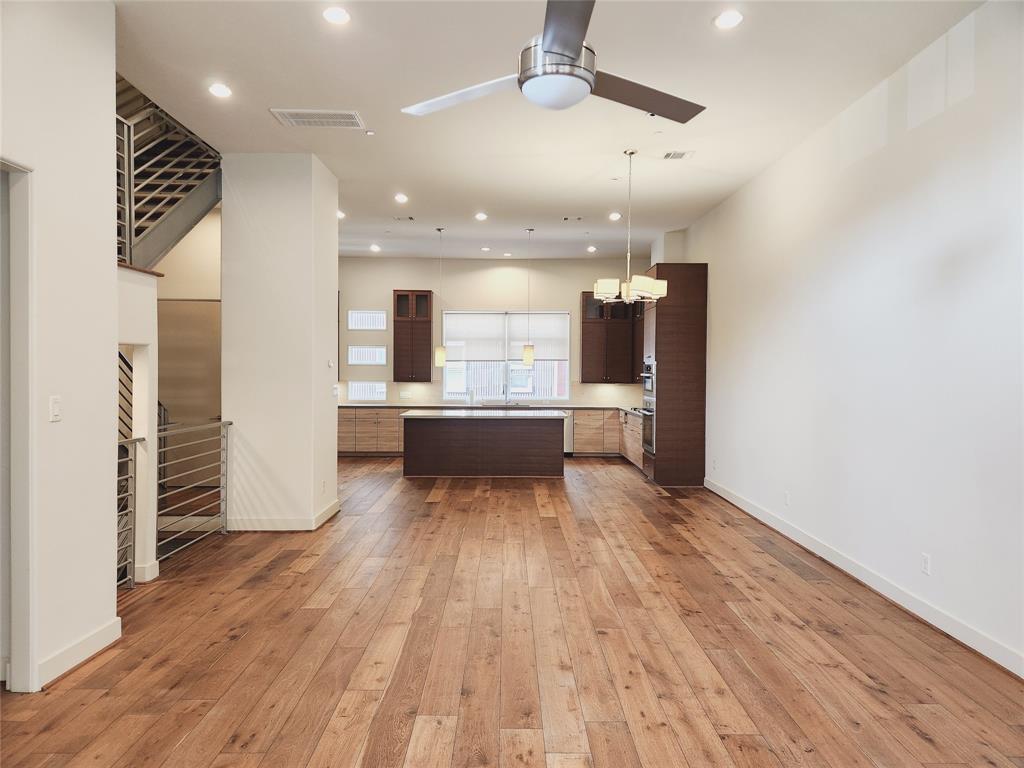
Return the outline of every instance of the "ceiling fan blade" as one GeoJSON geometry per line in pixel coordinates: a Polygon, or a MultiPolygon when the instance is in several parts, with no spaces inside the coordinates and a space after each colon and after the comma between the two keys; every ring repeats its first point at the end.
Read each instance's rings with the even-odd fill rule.
{"type": "Polygon", "coordinates": [[[574,59],[579,56],[590,22],[595,0],[547,0],[542,40],[542,48],[546,52],[559,54],[574,59]]]}
{"type": "Polygon", "coordinates": [[[409,106],[402,108],[401,112],[417,116],[422,116],[505,90],[511,90],[518,87],[518,75],[514,74],[475,85],[431,99],[409,106]]]}
{"type": "Polygon", "coordinates": [[[700,105],[602,71],[598,71],[592,94],[681,123],[687,122],[706,108],[700,105]]]}

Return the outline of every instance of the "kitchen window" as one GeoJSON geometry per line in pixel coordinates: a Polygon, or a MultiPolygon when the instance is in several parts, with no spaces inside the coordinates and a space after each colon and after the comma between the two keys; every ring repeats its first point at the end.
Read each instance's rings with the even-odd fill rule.
{"type": "Polygon", "coordinates": [[[446,348],[446,361],[443,374],[444,399],[471,402],[500,400],[504,401],[565,400],[569,399],[569,312],[443,312],[443,337],[446,348]],[[522,348],[531,341],[535,348],[535,361],[531,368],[522,364],[522,348]]]}
{"type": "Polygon", "coordinates": [[[358,401],[385,401],[387,398],[387,389],[386,382],[376,381],[348,381],[348,400],[353,402],[358,401]]]}

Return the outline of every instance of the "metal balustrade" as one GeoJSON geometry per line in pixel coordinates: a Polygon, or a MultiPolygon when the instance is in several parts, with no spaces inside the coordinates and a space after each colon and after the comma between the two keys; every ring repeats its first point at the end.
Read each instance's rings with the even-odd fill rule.
{"type": "Polygon", "coordinates": [[[118,441],[118,466],[116,484],[116,584],[134,588],[136,501],[136,461],[137,447],[145,438],[137,437],[118,441]]]}
{"type": "Polygon", "coordinates": [[[212,533],[226,533],[227,515],[227,472],[229,421],[219,421],[204,425],[172,427],[158,431],[158,469],[160,476],[157,498],[157,559],[162,560],[201,540],[212,533]]]}
{"type": "MultiPolygon", "coordinates": [[[[158,223],[166,219],[212,176],[219,173],[221,158],[217,151],[182,124],[140,94],[145,106],[127,118],[118,116],[116,124],[117,259],[123,263],[148,267],[146,263],[138,264],[136,257],[143,241],[158,223]]],[[[219,181],[215,197],[219,200],[219,181]]]]}

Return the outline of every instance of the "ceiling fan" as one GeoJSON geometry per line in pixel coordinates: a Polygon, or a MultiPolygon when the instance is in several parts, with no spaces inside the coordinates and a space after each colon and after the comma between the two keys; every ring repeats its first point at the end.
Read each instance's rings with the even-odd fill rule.
{"type": "Polygon", "coordinates": [[[403,108],[402,112],[417,116],[425,115],[517,86],[530,102],[551,109],[565,109],[578,103],[591,94],[684,124],[704,110],[703,106],[596,69],[596,55],[594,49],[584,40],[596,0],[547,0],[543,33],[535,36],[519,54],[519,73],[472,86],[403,108]]]}

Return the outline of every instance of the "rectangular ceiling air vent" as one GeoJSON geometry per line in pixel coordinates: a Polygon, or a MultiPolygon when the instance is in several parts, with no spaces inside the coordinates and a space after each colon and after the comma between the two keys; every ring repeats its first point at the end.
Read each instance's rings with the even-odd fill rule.
{"type": "Polygon", "coordinates": [[[365,125],[357,111],[345,110],[298,109],[288,109],[270,108],[271,112],[280,123],[289,127],[321,127],[342,128],[365,129],[365,125]]]}
{"type": "Polygon", "coordinates": [[[670,151],[665,153],[663,159],[668,160],[680,160],[688,158],[693,155],[693,151],[670,151]]]}

